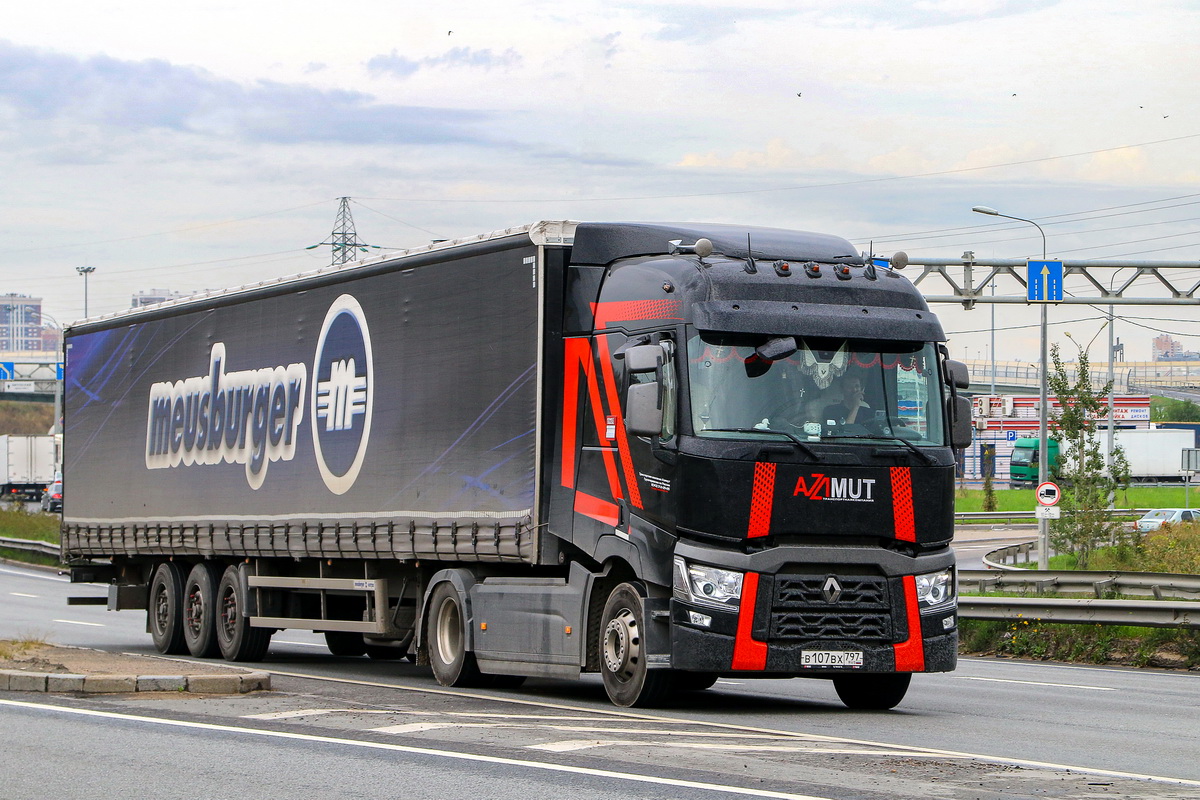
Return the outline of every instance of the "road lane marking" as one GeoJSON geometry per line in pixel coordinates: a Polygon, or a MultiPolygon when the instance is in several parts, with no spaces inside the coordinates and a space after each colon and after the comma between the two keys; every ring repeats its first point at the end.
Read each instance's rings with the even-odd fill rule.
{"type": "MultiPolygon", "coordinates": [[[[1073,771],[1077,773],[1109,777],[1123,777],[1165,783],[1200,787],[1199,780],[1108,770],[1095,767],[1068,765],[995,755],[922,747],[820,734],[803,733],[720,722],[692,720],[693,724],[716,729],[733,729],[739,731],[756,731],[799,740],[824,741],[853,745],[891,749],[913,755],[933,754],[948,757],[963,757],[987,763],[1073,771]]],[[[264,670],[274,675],[343,684],[507,703],[512,705],[559,709],[572,712],[589,711],[597,715],[659,723],[665,720],[651,715],[617,709],[582,709],[578,706],[500,695],[495,695],[428,686],[420,686],[353,679],[282,670],[264,670]]]]}
{"type": "Polygon", "coordinates": [[[1048,682],[1035,681],[1015,679],[1006,679],[970,676],[961,676],[955,675],[954,678],[960,680],[970,680],[988,682],[1006,683],[1035,686],[1042,686],[1060,688],[1068,688],[1099,691],[1117,691],[1112,687],[1106,687],[1048,682]]]}
{"type": "Polygon", "coordinates": [[[69,579],[53,575],[42,574],[36,571],[14,570],[12,569],[0,568],[0,573],[15,575],[22,577],[55,581],[69,584],[69,579]]]}
{"type": "Polygon", "coordinates": [[[106,627],[105,624],[82,621],[62,619],[54,619],[53,622],[83,626],[100,627],[106,627]]]}
{"type": "Polygon", "coordinates": [[[197,730],[328,744],[428,756],[450,760],[492,764],[557,773],[582,775],[623,782],[649,784],[749,796],[775,798],[782,800],[832,800],[827,797],[780,792],[744,787],[620,772],[592,768],[553,764],[506,757],[466,753],[422,747],[348,739],[326,736],[141,716],[121,713],[0,699],[0,705],[39,711],[110,719],[197,730]]]}
{"type": "Polygon", "coordinates": [[[39,598],[41,596],[19,592],[9,592],[11,596],[35,599],[39,598]]]}

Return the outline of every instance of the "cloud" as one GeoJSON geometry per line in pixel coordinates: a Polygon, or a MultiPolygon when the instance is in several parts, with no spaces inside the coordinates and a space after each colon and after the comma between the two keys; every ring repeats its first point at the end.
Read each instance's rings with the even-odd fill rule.
{"type": "Polygon", "coordinates": [[[219,77],[201,68],[175,65],[163,60],[124,61],[105,56],[83,58],[35,50],[0,40],[0,106],[7,106],[27,121],[60,121],[120,129],[124,132],[163,130],[233,138],[256,143],[433,144],[462,143],[490,146],[498,143],[474,129],[490,117],[481,111],[381,104],[372,95],[355,91],[318,89],[307,85],[260,81],[246,85],[219,77]]]}
{"type": "Polygon", "coordinates": [[[368,70],[373,74],[387,73],[401,77],[409,77],[422,69],[439,67],[479,69],[488,70],[514,67],[521,64],[521,56],[511,48],[498,54],[489,49],[479,50],[465,47],[451,48],[441,55],[427,57],[416,60],[401,56],[395,49],[389,54],[372,57],[367,63],[368,70]]]}

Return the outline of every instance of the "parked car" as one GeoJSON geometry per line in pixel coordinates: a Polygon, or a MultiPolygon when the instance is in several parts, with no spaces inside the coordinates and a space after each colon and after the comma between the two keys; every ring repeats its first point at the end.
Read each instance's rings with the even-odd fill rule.
{"type": "Polygon", "coordinates": [[[63,501],[63,484],[61,480],[57,480],[47,486],[43,492],[41,499],[41,511],[54,513],[62,511],[63,501]]]}
{"type": "Polygon", "coordinates": [[[1176,509],[1155,509],[1148,512],[1135,523],[1136,531],[1145,532],[1157,530],[1166,525],[1172,525],[1184,522],[1191,522],[1200,518],[1200,511],[1174,508],[1176,509]]]}

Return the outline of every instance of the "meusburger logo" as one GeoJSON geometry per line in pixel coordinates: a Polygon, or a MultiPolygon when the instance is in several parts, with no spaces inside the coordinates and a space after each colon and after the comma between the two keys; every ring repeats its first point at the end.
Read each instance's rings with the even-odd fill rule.
{"type": "Polygon", "coordinates": [[[852,502],[874,502],[873,491],[874,479],[832,477],[822,473],[817,473],[806,476],[799,476],[792,496],[803,496],[815,500],[847,501],[852,502]]]}
{"type": "Polygon", "coordinates": [[[343,494],[353,486],[365,458],[372,420],[374,383],[371,341],[363,310],[355,298],[347,294],[336,299],[327,312],[318,341],[314,360],[310,415],[317,466],[327,487],[336,494],[343,494]]]}
{"type": "Polygon", "coordinates": [[[293,461],[306,408],[310,416],[315,460],[325,485],[336,494],[343,494],[354,485],[365,456],[370,433],[374,391],[371,342],[362,308],[351,295],[342,295],[330,306],[321,329],[314,357],[310,390],[309,368],[303,363],[227,371],[229,358],[224,341],[211,345],[207,374],[155,383],[150,388],[147,416],[145,462],[148,470],[225,463],[244,464],[248,484],[256,491],[264,485],[270,462],[293,461]]]}

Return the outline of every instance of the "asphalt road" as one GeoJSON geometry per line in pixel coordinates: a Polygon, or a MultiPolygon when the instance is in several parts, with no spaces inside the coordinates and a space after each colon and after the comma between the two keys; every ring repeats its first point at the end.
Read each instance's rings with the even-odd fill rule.
{"type": "MultiPolygon", "coordinates": [[[[891,713],[849,712],[825,681],[721,680],[712,690],[679,698],[671,707],[638,713],[613,708],[595,678],[576,682],[531,680],[519,691],[456,692],[438,687],[427,670],[410,664],[331,657],[312,633],[286,631],[276,634],[267,662],[276,692],[227,698],[120,696],[98,698],[0,693],[0,768],[7,777],[27,766],[26,731],[39,740],[38,782],[11,796],[81,796],[75,749],[87,750],[87,763],[111,765],[87,796],[99,795],[105,782],[131,790],[150,782],[163,754],[184,760],[164,784],[179,793],[148,791],[152,796],[265,796],[267,786],[287,795],[362,796],[363,785],[415,787],[417,797],[449,780],[438,796],[508,797],[510,791],[569,791],[579,797],[711,796],[715,793],[835,798],[930,797],[1200,797],[1200,676],[1151,670],[1078,667],[1007,660],[965,659],[954,674],[917,676],[903,705],[891,713]],[[225,779],[212,763],[227,764],[229,782],[203,789],[203,776],[225,779]],[[67,777],[55,793],[34,791],[59,771],[67,777]],[[266,765],[257,773],[242,764],[266,765]]],[[[0,565],[0,638],[33,636],[55,642],[152,655],[143,614],[65,604],[67,594],[100,593],[100,587],[71,586],[58,576],[0,565]]]]}

